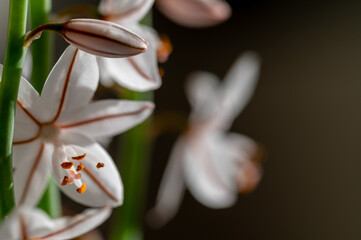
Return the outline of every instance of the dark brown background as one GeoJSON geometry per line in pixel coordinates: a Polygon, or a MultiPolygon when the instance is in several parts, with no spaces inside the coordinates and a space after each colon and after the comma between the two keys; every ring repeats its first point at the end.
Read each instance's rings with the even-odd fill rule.
{"type": "MultiPolygon", "coordinates": [[[[168,63],[164,65],[166,73],[162,87],[156,91],[156,114],[168,111],[177,111],[186,114],[190,109],[184,94],[184,79],[189,72],[196,70],[208,70],[222,77],[236,57],[245,50],[255,50],[262,56],[262,69],[259,84],[252,101],[234,123],[232,131],[245,134],[264,144],[269,154],[264,167],[264,177],[255,192],[246,196],[240,196],[237,204],[233,208],[222,210],[211,210],[201,205],[187,192],[178,216],[162,229],[156,230],[146,227],[145,238],[151,240],[181,239],[232,240],[245,239],[249,240],[266,239],[282,240],[297,239],[317,240],[322,239],[361,239],[361,152],[359,148],[361,136],[360,126],[361,118],[360,104],[361,100],[361,4],[357,1],[253,1],[231,0],[234,11],[232,18],[222,25],[212,28],[195,30],[177,26],[155,11],[154,24],[157,30],[170,36],[174,46],[174,51],[168,63]]],[[[147,204],[148,210],[154,203],[159,183],[172,146],[177,137],[175,133],[165,133],[156,140],[150,177],[147,204]]],[[[90,3],[85,0],[73,1],[54,1],[54,9],[78,3],[90,3]]]]}
{"type": "MultiPolygon", "coordinates": [[[[234,123],[233,131],[243,133],[263,143],[268,151],[268,159],[264,166],[264,177],[257,190],[248,196],[240,196],[238,203],[233,208],[222,210],[212,210],[200,205],[188,192],[177,217],[164,228],[158,231],[147,229],[146,234],[147,239],[230,239],[276,239],[361,239],[361,172],[360,133],[361,113],[360,109],[361,75],[361,5],[355,2],[337,1],[247,1],[233,0],[234,13],[232,18],[224,24],[214,28],[199,30],[186,29],[175,25],[156,12],[155,17],[155,26],[158,30],[169,34],[175,46],[174,52],[166,66],[166,74],[162,88],[156,92],[157,112],[172,109],[188,111],[188,106],[183,89],[183,81],[187,73],[194,70],[207,70],[223,76],[238,54],[249,49],[257,51],[263,59],[260,81],[253,99],[249,105],[234,123]]],[[[160,178],[171,146],[169,139],[175,140],[176,136],[164,135],[157,140],[149,190],[149,207],[153,203],[160,178]]]]}

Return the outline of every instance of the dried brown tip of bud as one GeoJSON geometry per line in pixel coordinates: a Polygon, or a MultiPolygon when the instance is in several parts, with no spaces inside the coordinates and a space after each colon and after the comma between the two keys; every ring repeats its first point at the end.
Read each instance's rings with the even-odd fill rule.
{"type": "Polygon", "coordinates": [[[107,21],[92,19],[73,19],[62,24],[62,30],[60,31],[66,41],[78,48],[89,53],[105,57],[114,58],[127,57],[139,54],[146,51],[148,46],[148,43],[137,35],[131,32],[117,24],[107,21]]]}
{"type": "Polygon", "coordinates": [[[82,155],[77,156],[71,158],[74,160],[78,160],[78,161],[82,160],[86,157],[86,153],[85,153],[82,155]]]}
{"type": "Polygon", "coordinates": [[[87,188],[86,184],[84,182],[81,187],[77,189],[77,192],[81,194],[85,192],[87,188]]]}
{"type": "Polygon", "coordinates": [[[73,165],[73,163],[71,162],[63,162],[61,165],[62,168],[65,169],[70,169],[73,165]]]}
{"type": "Polygon", "coordinates": [[[100,163],[97,163],[96,167],[99,169],[100,168],[104,167],[104,163],[98,162],[100,163]]]}
{"type": "Polygon", "coordinates": [[[56,31],[60,31],[62,26],[60,25],[62,24],[54,23],[51,23],[47,24],[41,25],[30,31],[25,34],[24,41],[24,45],[25,47],[29,47],[33,41],[40,38],[43,31],[47,30],[56,31]]]}

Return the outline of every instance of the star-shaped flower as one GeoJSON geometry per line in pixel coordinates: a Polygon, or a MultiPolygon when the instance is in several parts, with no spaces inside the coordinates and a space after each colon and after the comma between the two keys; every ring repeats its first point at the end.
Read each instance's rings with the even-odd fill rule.
{"type": "Polygon", "coordinates": [[[154,0],[120,0],[116,1],[110,0],[102,0],[99,7],[99,11],[103,14],[104,19],[117,23],[129,29],[143,38],[149,43],[148,49],[145,53],[132,57],[115,59],[98,57],[98,61],[100,66],[101,82],[106,86],[110,86],[113,84],[113,80],[120,85],[135,91],[146,91],[153,90],[159,87],[161,83],[161,78],[159,74],[157,62],[157,48],[160,41],[154,29],[140,24],[138,22],[143,19],[153,5],[154,0]]]}
{"type": "Polygon", "coordinates": [[[52,168],[56,181],[63,192],[77,202],[90,206],[103,206],[107,204],[114,206],[122,205],[123,189],[119,173],[112,159],[108,154],[94,139],[100,137],[108,137],[121,133],[145,120],[152,112],[153,104],[149,102],[112,100],[91,101],[98,84],[98,67],[95,56],[88,54],[69,45],[51,72],[45,84],[40,97],[37,92],[25,79],[21,79],[16,112],[13,148],[15,196],[17,204],[35,205],[45,190],[52,168]]]}
{"type": "Polygon", "coordinates": [[[0,226],[0,233],[1,239],[14,240],[22,239],[25,240],[49,240],[72,239],[81,235],[95,228],[105,221],[111,215],[111,207],[107,206],[100,209],[88,209],[83,212],[72,217],[63,217],[56,219],[52,219],[45,213],[41,210],[32,208],[21,208],[14,211],[0,226]]]}
{"type": "Polygon", "coordinates": [[[163,14],[176,23],[183,26],[197,28],[213,26],[221,23],[228,19],[231,15],[231,8],[225,0],[181,0],[183,1],[175,0],[156,0],[156,4],[158,8],[163,14]]]}
{"type": "Polygon", "coordinates": [[[185,184],[192,194],[198,201],[211,208],[227,208],[236,202],[238,192],[248,192],[256,186],[261,176],[261,169],[258,161],[260,150],[259,145],[249,138],[243,135],[227,132],[236,116],[242,111],[250,99],[256,85],[259,68],[259,61],[257,55],[248,52],[237,61],[221,84],[215,75],[209,73],[201,72],[192,75],[187,89],[188,97],[193,109],[190,117],[188,130],[184,133],[176,143],[174,147],[160,187],[156,205],[150,216],[154,216],[152,220],[155,225],[163,225],[175,215],[181,202],[184,191],[185,184]]]}

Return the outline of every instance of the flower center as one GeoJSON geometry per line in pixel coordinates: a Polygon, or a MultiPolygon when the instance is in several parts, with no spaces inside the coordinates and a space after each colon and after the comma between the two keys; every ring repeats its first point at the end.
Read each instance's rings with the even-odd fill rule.
{"type": "Polygon", "coordinates": [[[54,125],[52,124],[41,125],[40,135],[43,141],[51,143],[54,143],[58,138],[60,134],[60,129],[54,125]]]}

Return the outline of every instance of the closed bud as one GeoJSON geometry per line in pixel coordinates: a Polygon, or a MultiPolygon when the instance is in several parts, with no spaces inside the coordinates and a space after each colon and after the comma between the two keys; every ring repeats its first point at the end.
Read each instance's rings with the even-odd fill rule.
{"type": "Polygon", "coordinates": [[[25,38],[25,45],[29,46],[32,40],[39,38],[42,31],[47,30],[52,30],[60,33],[67,42],[84,51],[95,55],[112,58],[128,57],[142,53],[146,51],[148,46],[148,43],[136,34],[114,23],[106,21],[93,19],[73,19],[61,24],[47,24],[40,26],[27,34],[25,38]]]}

